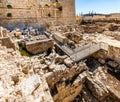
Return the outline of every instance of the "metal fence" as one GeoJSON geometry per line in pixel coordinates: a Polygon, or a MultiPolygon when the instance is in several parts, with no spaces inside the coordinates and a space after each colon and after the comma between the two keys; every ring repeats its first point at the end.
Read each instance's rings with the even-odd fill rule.
{"type": "Polygon", "coordinates": [[[108,48],[108,45],[104,43],[93,43],[93,44],[82,46],[84,47],[78,48],[75,50],[73,50],[68,47],[64,45],[59,45],[58,43],[58,47],[69,56],[70,56],[71,59],[75,61],[78,61],[85,58],[86,57],[100,50],[101,49],[106,50],[107,52],[108,48]]]}

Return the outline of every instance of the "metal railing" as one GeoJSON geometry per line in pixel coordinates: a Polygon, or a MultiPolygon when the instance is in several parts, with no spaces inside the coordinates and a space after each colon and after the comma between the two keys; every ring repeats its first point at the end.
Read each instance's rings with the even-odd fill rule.
{"type": "Polygon", "coordinates": [[[57,46],[71,58],[72,60],[77,61],[78,61],[85,58],[90,55],[100,50],[100,49],[107,50],[108,50],[108,45],[104,43],[96,43],[89,45],[87,45],[77,49],[78,50],[73,50],[63,44],[59,43],[56,42],[57,46]]]}

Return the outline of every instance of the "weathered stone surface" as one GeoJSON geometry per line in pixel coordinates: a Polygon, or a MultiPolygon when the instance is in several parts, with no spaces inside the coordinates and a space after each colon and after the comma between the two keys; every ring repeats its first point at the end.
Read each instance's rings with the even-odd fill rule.
{"type": "MultiPolygon", "coordinates": [[[[119,51],[119,45],[115,44],[117,45],[117,47],[113,46],[114,45],[112,40],[107,40],[111,42],[108,45],[112,42],[112,49],[109,45],[109,49],[105,51],[101,51],[101,49],[98,53],[100,54],[94,54],[94,55],[96,59],[92,59],[93,62],[95,62],[95,69],[90,72],[87,67],[85,63],[86,63],[86,60],[82,60],[81,62],[77,63],[73,62],[69,57],[65,55],[65,56],[58,55],[53,49],[50,54],[41,54],[34,56],[30,57],[30,58],[22,56],[20,54],[17,50],[15,51],[11,49],[6,49],[6,47],[4,47],[0,46],[0,80],[1,78],[0,85],[0,97],[1,97],[0,101],[4,102],[5,100],[15,102],[13,101],[26,102],[53,102],[53,100],[56,102],[67,102],[74,101],[77,97],[77,101],[86,102],[108,102],[112,101],[115,102],[115,101],[119,102],[120,100],[120,92],[119,94],[120,89],[119,87],[120,83],[119,78],[115,76],[118,74],[112,76],[109,71],[107,72],[108,64],[105,63],[108,63],[114,68],[118,67],[117,71],[118,70],[120,66],[118,64],[114,63],[114,61],[109,63],[107,57],[113,57],[116,59],[117,56],[119,60],[119,56],[113,54],[114,50],[118,55],[119,51]],[[97,67],[101,65],[103,66],[103,65],[107,66],[107,68],[106,69],[101,67],[97,67]]],[[[102,39],[106,39],[106,36],[104,36],[101,34],[86,34],[84,35],[83,36],[83,40],[79,41],[76,39],[71,39],[73,40],[77,40],[77,41],[77,42],[73,42],[76,48],[81,48],[79,49],[75,49],[72,51],[79,51],[87,47],[92,46],[93,42],[102,42],[101,38],[102,39]]],[[[31,35],[27,36],[30,37],[30,41],[35,39],[36,36],[33,37],[32,34],[36,33],[33,31],[31,35]]],[[[76,30],[75,29],[71,27],[69,28],[68,26],[69,30],[66,27],[65,32],[70,31],[76,30]]],[[[46,39],[45,35],[40,37],[42,38],[37,38],[37,40],[46,39]]],[[[101,44],[100,46],[104,47],[106,47],[101,44]]],[[[33,49],[34,51],[34,46],[33,49]]],[[[90,49],[89,52],[90,54],[90,49]]]]}
{"type": "Polygon", "coordinates": [[[6,28],[0,27],[0,37],[7,37],[8,36],[8,32],[9,32],[6,28]]]}
{"type": "MultiPolygon", "coordinates": [[[[87,68],[85,64],[79,63],[79,66],[75,65],[72,60],[68,58],[64,57],[62,58],[67,59],[66,62],[67,64],[64,64],[66,63],[60,64],[59,65],[59,61],[55,65],[54,59],[51,65],[48,67],[52,70],[48,70],[53,72],[46,73],[45,76],[49,86],[51,90],[51,95],[52,95],[55,102],[61,102],[61,101],[65,102],[69,102],[73,100],[74,100],[74,99],[82,89],[82,81],[86,79],[81,76],[79,76],[79,72],[80,73],[85,70],[87,70],[87,68]],[[68,59],[70,60],[68,61],[72,63],[69,63],[67,63],[68,59]],[[69,64],[73,63],[72,64],[72,65],[69,64]]],[[[58,57],[58,56],[59,55],[55,56],[58,57]]]]}
{"type": "Polygon", "coordinates": [[[0,97],[3,97],[5,94],[5,90],[3,86],[3,82],[1,80],[0,82],[0,97]]]}
{"type": "Polygon", "coordinates": [[[41,41],[43,40],[37,41],[33,41],[26,43],[26,50],[32,54],[37,54],[45,51],[53,47],[53,41],[49,39],[45,40],[41,41]]]}
{"type": "Polygon", "coordinates": [[[50,65],[49,66],[49,70],[52,71],[55,69],[57,65],[53,64],[52,64],[50,65]]]}
{"type": "Polygon", "coordinates": [[[61,56],[57,55],[55,58],[55,63],[61,64],[62,63],[63,63],[65,58],[67,58],[67,56],[61,56]]]}
{"type": "Polygon", "coordinates": [[[1,14],[0,19],[2,19],[0,23],[0,25],[8,26],[8,24],[10,28],[18,26],[17,27],[25,28],[23,27],[27,25],[38,26],[45,25],[47,26],[55,24],[74,24],[75,22],[75,1],[72,0],[68,2],[67,1],[57,2],[57,3],[54,1],[45,1],[47,2],[41,1],[33,1],[35,0],[29,1],[23,1],[25,0],[19,1],[19,0],[15,2],[14,0],[10,0],[11,4],[9,5],[13,8],[12,12],[11,9],[7,6],[6,5],[6,1],[3,1],[0,6],[1,8],[5,8],[1,10],[1,14]],[[57,13],[58,21],[56,18],[56,12],[57,13]],[[72,13],[68,14],[67,13],[68,11],[72,13]],[[34,12],[37,12],[35,16],[34,12]],[[60,4],[59,5],[59,6],[56,5],[60,4]],[[8,13],[9,11],[11,13],[8,13]],[[42,14],[40,13],[43,12],[42,14]],[[8,12],[6,12],[7,10],[8,12]],[[49,6],[46,6],[47,5],[49,6]],[[70,17],[71,16],[73,17],[70,17]]]}
{"type": "Polygon", "coordinates": [[[0,42],[2,46],[6,46],[8,48],[13,48],[14,50],[18,49],[18,46],[13,42],[11,38],[7,37],[3,37],[5,38],[0,38],[0,42]]]}
{"type": "Polygon", "coordinates": [[[108,55],[108,57],[116,61],[116,62],[120,62],[120,58],[119,53],[120,55],[120,51],[119,47],[111,46],[109,46],[108,55]]]}
{"type": "Polygon", "coordinates": [[[66,37],[59,33],[55,33],[54,35],[53,33],[53,38],[56,38],[54,39],[64,44],[67,44],[68,43],[68,39],[66,37]]]}
{"type": "Polygon", "coordinates": [[[83,39],[83,35],[82,34],[80,35],[81,34],[76,34],[76,32],[69,32],[71,33],[67,32],[69,33],[65,33],[65,36],[69,39],[75,42],[76,43],[77,43],[81,40],[83,39]]]}
{"type": "Polygon", "coordinates": [[[45,78],[43,75],[43,74],[42,70],[39,70],[39,73],[33,71],[33,68],[37,69],[39,69],[38,67],[36,68],[35,65],[37,65],[39,61],[39,60],[31,58],[21,56],[19,52],[14,50],[8,49],[7,48],[0,45],[0,79],[1,77],[0,86],[0,100],[1,102],[5,102],[6,100],[9,102],[19,101],[20,102],[53,102],[53,100],[50,94],[49,88],[45,78]],[[23,71],[23,68],[28,68],[28,72],[23,71]],[[29,67],[29,66],[31,66],[30,70],[29,67]]]}
{"type": "Polygon", "coordinates": [[[120,88],[118,87],[120,83],[118,79],[117,79],[113,76],[107,72],[107,69],[99,67],[94,73],[87,74],[87,81],[86,79],[83,87],[83,88],[81,92],[76,98],[76,100],[81,100],[81,102],[100,102],[98,101],[103,102],[107,101],[106,102],[114,101],[112,102],[116,101],[116,102],[120,101],[119,92],[120,88]]]}
{"type": "Polygon", "coordinates": [[[86,80],[88,88],[92,91],[93,96],[94,96],[100,101],[106,97],[109,93],[107,89],[103,83],[102,83],[98,80],[93,79],[93,81],[91,78],[87,78],[87,82],[86,80]]]}
{"type": "Polygon", "coordinates": [[[55,102],[60,102],[62,100],[64,102],[69,102],[73,100],[74,100],[74,99],[80,92],[82,88],[82,84],[79,82],[75,83],[77,84],[73,84],[65,86],[66,84],[65,83],[61,84],[58,84],[57,86],[58,94],[57,94],[54,96],[53,97],[55,102]]]}
{"type": "Polygon", "coordinates": [[[113,68],[114,68],[118,67],[118,63],[114,61],[108,61],[108,65],[113,68]]]}
{"type": "Polygon", "coordinates": [[[20,38],[22,34],[22,32],[18,29],[17,29],[11,33],[14,33],[14,36],[18,38],[20,38]]]}
{"type": "Polygon", "coordinates": [[[41,83],[41,81],[38,75],[32,75],[34,76],[29,76],[31,77],[27,78],[24,80],[19,84],[20,90],[21,91],[23,96],[26,95],[24,96],[31,95],[33,92],[34,91],[38,88],[41,83]]]}
{"type": "Polygon", "coordinates": [[[105,60],[101,58],[98,59],[99,63],[104,64],[105,64],[105,60]]]}
{"type": "Polygon", "coordinates": [[[65,65],[70,68],[72,67],[74,62],[69,58],[66,58],[64,61],[65,65]]]}

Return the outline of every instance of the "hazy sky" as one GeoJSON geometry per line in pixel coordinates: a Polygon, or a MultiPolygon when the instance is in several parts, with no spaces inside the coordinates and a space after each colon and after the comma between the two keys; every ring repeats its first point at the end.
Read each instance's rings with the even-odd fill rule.
{"type": "Polygon", "coordinates": [[[93,12],[100,13],[120,13],[120,0],[76,0],[76,12],[77,14],[83,12],[83,14],[88,13],[88,12],[93,10],[93,12]]]}

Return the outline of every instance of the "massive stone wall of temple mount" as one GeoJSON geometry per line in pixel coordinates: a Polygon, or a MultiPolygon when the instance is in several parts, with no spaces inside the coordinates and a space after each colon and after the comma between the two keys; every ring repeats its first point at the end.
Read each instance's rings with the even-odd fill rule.
{"type": "Polygon", "coordinates": [[[72,24],[73,23],[75,23],[75,0],[62,0],[63,10],[63,14],[62,12],[63,16],[63,20],[65,23],[69,23],[68,22],[72,24]]]}
{"type": "Polygon", "coordinates": [[[13,25],[17,23],[18,24],[22,23],[23,24],[28,24],[30,23],[35,24],[39,22],[44,22],[42,23],[51,22],[55,22],[53,23],[61,22],[61,24],[71,24],[75,23],[75,0],[60,0],[60,2],[56,4],[54,1],[56,0],[50,0],[46,1],[40,0],[0,0],[0,25],[3,26],[9,24],[9,25],[13,25]]]}

